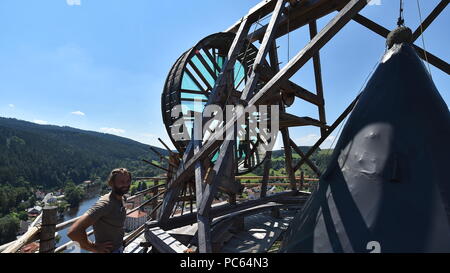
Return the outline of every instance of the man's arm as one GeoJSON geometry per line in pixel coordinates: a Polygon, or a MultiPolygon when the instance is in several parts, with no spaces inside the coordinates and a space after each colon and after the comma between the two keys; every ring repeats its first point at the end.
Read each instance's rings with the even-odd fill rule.
{"type": "Polygon", "coordinates": [[[86,229],[91,226],[95,223],[95,219],[85,214],[72,225],[67,234],[70,239],[79,243],[80,247],[88,251],[99,253],[108,253],[112,251],[113,246],[112,242],[107,242],[99,244],[94,243],[89,240],[86,233],[86,229]]]}

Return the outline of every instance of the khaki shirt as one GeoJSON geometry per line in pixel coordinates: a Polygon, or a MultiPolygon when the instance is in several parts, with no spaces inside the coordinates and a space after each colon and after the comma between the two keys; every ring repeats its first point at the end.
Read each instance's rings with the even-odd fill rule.
{"type": "Polygon", "coordinates": [[[95,222],[93,226],[94,234],[96,243],[103,243],[109,241],[113,242],[113,251],[116,250],[122,246],[124,234],[124,225],[126,217],[126,209],[123,204],[123,202],[116,199],[111,193],[111,192],[99,198],[96,204],[88,210],[85,214],[92,218],[95,222]]]}

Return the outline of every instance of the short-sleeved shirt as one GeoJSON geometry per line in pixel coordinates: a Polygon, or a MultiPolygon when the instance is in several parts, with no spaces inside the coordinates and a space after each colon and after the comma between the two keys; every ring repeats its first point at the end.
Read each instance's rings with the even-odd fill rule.
{"type": "Polygon", "coordinates": [[[126,217],[126,210],[123,204],[123,202],[114,197],[110,192],[100,198],[95,205],[88,210],[85,214],[92,218],[95,222],[93,226],[94,234],[96,243],[103,243],[109,241],[113,242],[113,250],[119,249],[122,246],[124,234],[124,225],[126,217]]]}

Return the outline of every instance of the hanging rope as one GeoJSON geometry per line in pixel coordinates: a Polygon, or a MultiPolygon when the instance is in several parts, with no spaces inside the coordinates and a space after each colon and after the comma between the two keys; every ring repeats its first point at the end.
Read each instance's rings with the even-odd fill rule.
{"type": "Polygon", "coordinates": [[[416,0],[419,14],[420,23],[421,37],[421,38],[424,51],[425,59],[427,63],[428,70],[429,70],[430,77],[432,78],[431,70],[430,65],[428,61],[426,48],[425,45],[425,40],[423,32],[423,25],[422,27],[423,22],[421,13],[421,9],[420,5],[419,0],[416,0]]]}
{"type": "Polygon", "coordinates": [[[397,22],[397,26],[400,27],[400,26],[404,26],[404,20],[403,11],[404,11],[403,7],[404,5],[403,0],[400,0],[400,4],[399,17],[397,22]]]}
{"type": "MultiPolygon", "coordinates": [[[[235,73],[234,78],[233,85],[234,85],[241,70],[241,66],[242,67],[247,64],[245,63],[249,47],[250,47],[251,41],[253,39],[257,26],[261,20],[264,20],[267,16],[262,19],[261,19],[261,15],[260,15],[254,26],[254,29],[250,38],[250,42],[249,40],[245,50],[243,59],[242,60],[242,65],[240,65],[238,70],[236,74],[235,73]]],[[[246,74],[243,76],[246,78],[249,76],[246,74]]],[[[236,88],[238,87],[237,85],[236,88]]]]}
{"type": "Polygon", "coordinates": [[[287,15],[288,19],[287,24],[287,30],[288,34],[287,39],[287,62],[291,61],[290,60],[290,18],[289,14],[290,8],[288,8],[287,11],[287,15]]]}

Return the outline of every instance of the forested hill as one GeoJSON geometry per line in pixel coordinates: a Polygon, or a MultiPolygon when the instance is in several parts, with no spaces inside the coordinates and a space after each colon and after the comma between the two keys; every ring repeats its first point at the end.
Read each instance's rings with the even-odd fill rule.
{"type": "MultiPolygon", "coordinates": [[[[151,176],[161,173],[159,170],[140,161],[143,159],[159,161],[159,157],[149,150],[150,146],[129,139],[112,135],[66,127],[62,127],[50,125],[40,125],[20,120],[0,117],[0,185],[23,186],[40,186],[44,189],[54,189],[63,187],[66,182],[71,181],[77,184],[85,180],[99,178],[104,180],[112,169],[118,167],[124,167],[130,169],[135,176],[151,176]]],[[[163,155],[167,155],[167,151],[159,148],[155,148],[163,155]]]]}

